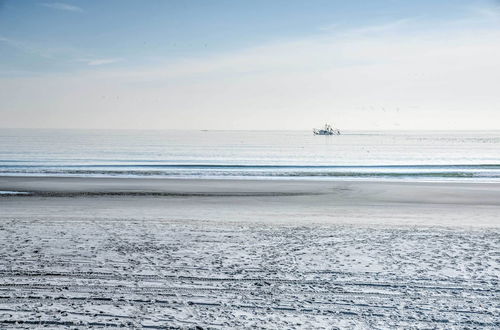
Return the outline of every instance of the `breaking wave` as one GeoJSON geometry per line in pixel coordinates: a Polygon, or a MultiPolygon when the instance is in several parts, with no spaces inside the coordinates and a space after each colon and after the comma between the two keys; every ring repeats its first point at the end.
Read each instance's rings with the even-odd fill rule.
{"type": "Polygon", "coordinates": [[[464,165],[367,165],[355,166],[341,165],[329,166],[275,165],[243,165],[205,164],[156,164],[70,165],[5,165],[0,165],[0,175],[31,175],[54,176],[142,177],[204,178],[255,178],[326,179],[330,178],[357,179],[382,178],[391,179],[444,179],[476,179],[500,181],[500,165],[496,164],[464,165]]]}

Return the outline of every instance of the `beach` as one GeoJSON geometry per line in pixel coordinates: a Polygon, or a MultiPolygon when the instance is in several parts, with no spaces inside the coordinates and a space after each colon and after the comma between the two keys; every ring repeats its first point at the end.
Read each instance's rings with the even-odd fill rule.
{"type": "Polygon", "coordinates": [[[500,60],[500,0],[456,1],[178,1],[18,1],[0,0],[0,329],[284,329],[371,329],[500,329],[500,60]]]}
{"type": "Polygon", "coordinates": [[[431,328],[469,327],[494,328],[500,325],[499,309],[500,187],[499,183],[357,181],[105,178],[0,176],[0,219],[1,288],[0,323],[5,326],[96,327],[195,328],[351,328],[398,327],[431,328]]]}

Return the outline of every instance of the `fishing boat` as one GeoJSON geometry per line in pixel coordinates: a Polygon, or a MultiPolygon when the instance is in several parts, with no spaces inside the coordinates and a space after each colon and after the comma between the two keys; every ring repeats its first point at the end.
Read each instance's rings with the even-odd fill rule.
{"type": "Polygon", "coordinates": [[[321,129],[313,129],[314,136],[315,135],[339,135],[341,134],[339,130],[335,128],[333,128],[330,124],[326,123],[324,127],[321,129]]]}

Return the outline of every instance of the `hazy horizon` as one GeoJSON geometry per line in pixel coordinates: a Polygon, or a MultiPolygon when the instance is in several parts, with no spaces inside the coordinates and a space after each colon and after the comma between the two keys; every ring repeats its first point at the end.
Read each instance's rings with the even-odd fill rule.
{"type": "Polygon", "coordinates": [[[500,130],[500,94],[497,89],[500,73],[500,5],[498,1],[424,1],[414,2],[391,0],[349,3],[342,1],[261,1],[243,2],[221,1],[75,1],[0,1],[0,128],[109,129],[308,130],[328,122],[344,130],[500,130]]]}
{"type": "MultiPolygon", "coordinates": [[[[269,132],[273,131],[294,132],[313,132],[313,129],[318,129],[323,127],[323,125],[316,125],[312,127],[293,129],[265,128],[267,129],[260,128],[238,129],[219,129],[197,128],[154,128],[112,127],[108,128],[68,127],[0,127],[0,130],[66,130],[70,131],[89,130],[104,131],[108,130],[115,131],[183,131],[222,131],[220,132],[227,131],[229,132],[234,131],[256,131],[269,132]]],[[[488,129],[435,129],[413,128],[404,129],[398,128],[371,129],[365,128],[350,128],[348,129],[342,129],[340,133],[363,132],[489,132],[493,132],[500,131],[500,128],[488,129]]]]}

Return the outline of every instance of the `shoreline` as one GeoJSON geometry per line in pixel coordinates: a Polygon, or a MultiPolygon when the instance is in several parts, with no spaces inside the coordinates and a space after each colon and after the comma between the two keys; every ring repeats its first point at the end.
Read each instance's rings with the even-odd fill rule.
{"type": "Polygon", "coordinates": [[[304,180],[250,180],[228,179],[196,179],[152,178],[118,178],[9,176],[0,176],[0,191],[18,193],[1,197],[33,197],[37,196],[50,197],[107,196],[211,197],[273,197],[318,196],[335,195],[336,200],[351,200],[371,202],[400,202],[404,203],[489,205],[500,206],[500,183],[466,182],[424,182],[360,181],[340,180],[336,181],[304,180]]]}
{"type": "Polygon", "coordinates": [[[255,223],[261,225],[272,224],[337,224],[433,227],[431,226],[499,228],[498,215],[500,211],[500,184],[468,183],[380,182],[267,180],[155,179],[29,177],[0,177],[0,191],[18,192],[18,194],[0,194],[0,206],[3,214],[0,218],[45,219],[136,219],[169,221],[174,219],[187,221],[196,220],[220,222],[255,223]]]}

